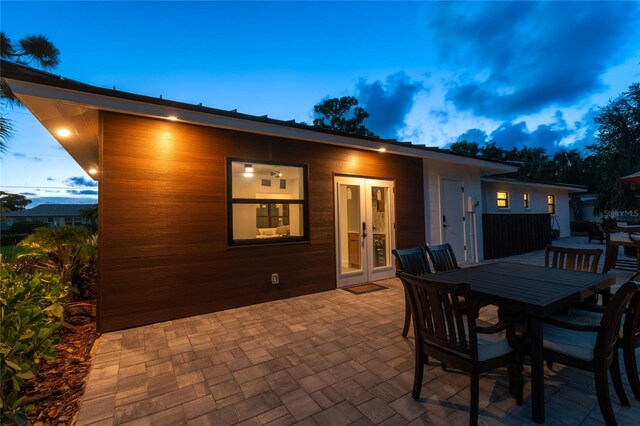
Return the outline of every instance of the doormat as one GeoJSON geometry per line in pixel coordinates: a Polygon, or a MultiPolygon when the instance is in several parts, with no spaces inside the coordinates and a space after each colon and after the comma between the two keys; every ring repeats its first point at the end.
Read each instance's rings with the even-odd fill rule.
{"type": "Polygon", "coordinates": [[[386,289],[389,288],[378,284],[369,283],[365,284],[362,284],[344,288],[341,289],[356,295],[365,294],[386,289]]]}

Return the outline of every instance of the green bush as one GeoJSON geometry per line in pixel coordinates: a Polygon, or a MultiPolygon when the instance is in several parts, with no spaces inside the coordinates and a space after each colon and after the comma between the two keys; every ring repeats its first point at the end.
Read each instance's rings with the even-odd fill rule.
{"type": "Polygon", "coordinates": [[[97,238],[88,228],[73,226],[64,226],[60,227],[49,227],[39,228],[17,245],[24,251],[16,256],[16,260],[23,263],[23,270],[43,270],[57,272],[63,280],[70,281],[78,296],[82,299],[94,299],[96,295],[97,269],[97,238]]]}
{"type": "Polygon", "coordinates": [[[59,339],[55,332],[61,325],[63,318],[63,305],[69,296],[69,283],[61,279],[60,275],[49,271],[22,272],[12,264],[2,263],[0,267],[0,378],[1,391],[0,398],[0,410],[2,417],[2,424],[27,424],[27,414],[32,410],[32,406],[23,406],[24,398],[21,392],[21,388],[25,380],[31,379],[38,370],[40,363],[55,357],[54,348],[59,339]]]}
{"type": "Polygon", "coordinates": [[[30,234],[36,229],[40,227],[48,226],[47,223],[41,222],[34,222],[21,221],[13,223],[9,230],[10,234],[30,234]]]}
{"type": "Polygon", "coordinates": [[[3,234],[0,238],[0,242],[2,246],[15,245],[17,244],[29,235],[27,234],[3,234]]]}

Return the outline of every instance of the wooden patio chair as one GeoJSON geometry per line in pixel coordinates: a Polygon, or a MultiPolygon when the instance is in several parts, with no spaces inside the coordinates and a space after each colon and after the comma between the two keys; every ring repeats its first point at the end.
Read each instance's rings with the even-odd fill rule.
{"type": "MultiPolygon", "coordinates": [[[[545,266],[560,269],[565,269],[586,272],[597,273],[598,266],[600,258],[604,251],[600,249],[580,249],[547,245],[545,248],[545,266]]],[[[606,289],[600,293],[603,299],[603,304],[606,304],[610,298],[610,290],[606,289]]],[[[586,301],[597,304],[598,295],[594,295],[586,301]]]]}
{"type": "MultiPolygon", "coordinates": [[[[391,250],[396,260],[396,275],[398,275],[402,272],[417,276],[431,273],[427,258],[427,254],[423,247],[415,247],[415,248],[391,250]]],[[[411,319],[411,310],[408,295],[405,290],[405,316],[402,336],[407,337],[411,319]]]]}
{"type": "Polygon", "coordinates": [[[444,283],[437,281],[437,275],[416,277],[405,273],[399,273],[400,277],[411,302],[415,337],[415,370],[412,396],[415,400],[420,398],[425,363],[428,355],[451,367],[460,369],[470,374],[471,382],[470,425],[476,425],[478,421],[479,401],[479,374],[504,366],[509,367],[509,389],[514,396],[518,405],[522,405],[522,380],[520,354],[510,346],[506,332],[506,323],[500,323],[487,327],[477,324],[476,315],[477,309],[468,283],[444,283]],[[461,297],[466,301],[466,315],[460,302],[461,297]]]}
{"type": "MultiPolygon", "coordinates": [[[[617,347],[623,350],[625,368],[629,383],[635,398],[640,401],[640,379],[638,375],[638,371],[635,352],[640,345],[640,291],[637,291],[631,299],[622,320],[622,326],[618,338],[617,347]]],[[[598,305],[584,303],[580,303],[571,308],[568,314],[570,318],[580,321],[598,325],[601,323],[605,307],[598,305]]],[[[640,270],[629,279],[640,287],[640,270]]]]}
{"type": "Polygon", "coordinates": [[[588,222],[586,225],[588,235],[589,243],[593,240],[598,240],[600,245],[606,239],[604,231],[601,225],[597,223],[593,222],[588,222]]]}
{"type": "Polygon", "coordinates": [[[429,246],[425,246],[426,251],[431,261],[435,272],[442,272],[460,268],[459,267],[453,249],[449,243],[445,243],[445,244],[429,246]]]}
{"type": "Polygon", "coordinates": [[[617,290],[603,313],[599,324],[595,325],[580,321],[570,316],[556,316],[547,318],[543,331],[544,358],[548,361],[561,364],[588,371],[593,372],[595,377],[597,398],[604,421],[607,425],[616,425],[616,419],[612,408],[608,382],[608,372],[610,372],[616,394],[623,405],[630,405],[625,395],[620,374],[617,344],[619,339],[621,320],[627,306],[638,289],[637,285],[632,282],[628,282],[617,290]]]}
{"type": "Polygon", "coordinates": [[[603,253],[602,249],[580,249],[547,245],[545,248],[545,266],[554,268],[596,273],[599,261],[603,253]]]}

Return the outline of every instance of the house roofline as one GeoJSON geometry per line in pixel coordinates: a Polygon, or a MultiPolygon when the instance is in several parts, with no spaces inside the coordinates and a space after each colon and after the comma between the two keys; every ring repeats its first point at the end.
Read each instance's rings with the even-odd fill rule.
{"type": "MultiPolygon", "coordinates": [[[[452,152],[448,150],[375,137],[356,135],[295,122],[275,119],[264,116],[257,116],[186,103],[157,98],[111,89],[100,88],[29,67],[2,60],[2,77],[22,102],[28,107],[34,98],[41,98],[84,106],[91,110],[102,110],[156,118],[176,117],[180,122],[234,130],[343,146],[361,149],[376,150],[384,148],[386,152],[400,155],[434,159],[479,167],[490,170],[492,174],[517,171],[517,167],[507,162],[476,157],[452,152]]],[[[85,166],[82,153],[76,155],[70,152],[82,167],[88,170],[89,166],[85,166]]],[[[39,120],[45,124],[34,108],[29,108],[39,120]]],[[[63,140],[56,138],[68,150],[63,140]]]]}
{"type": "Polygon", "coordinates": [[[561,189],[565,189],[571,192],[582,192],[586,193],[588,191],[588,187],[580,185],[561,183],[541,182],[537,182],[518,179],[510,178],[493,177],[482,177],[482,182],[501,183],[535,187],[540,187],[561,189]]]}

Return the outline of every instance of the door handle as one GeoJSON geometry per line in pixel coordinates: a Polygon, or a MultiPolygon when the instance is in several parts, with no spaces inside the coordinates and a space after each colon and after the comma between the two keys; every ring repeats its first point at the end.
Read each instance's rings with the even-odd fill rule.
{"type": "Polygon", "coordinates": [[[366,223],[364,221],[362,224],[362,237],[365,238],[367,237],[366,227],[366,223]]]}

